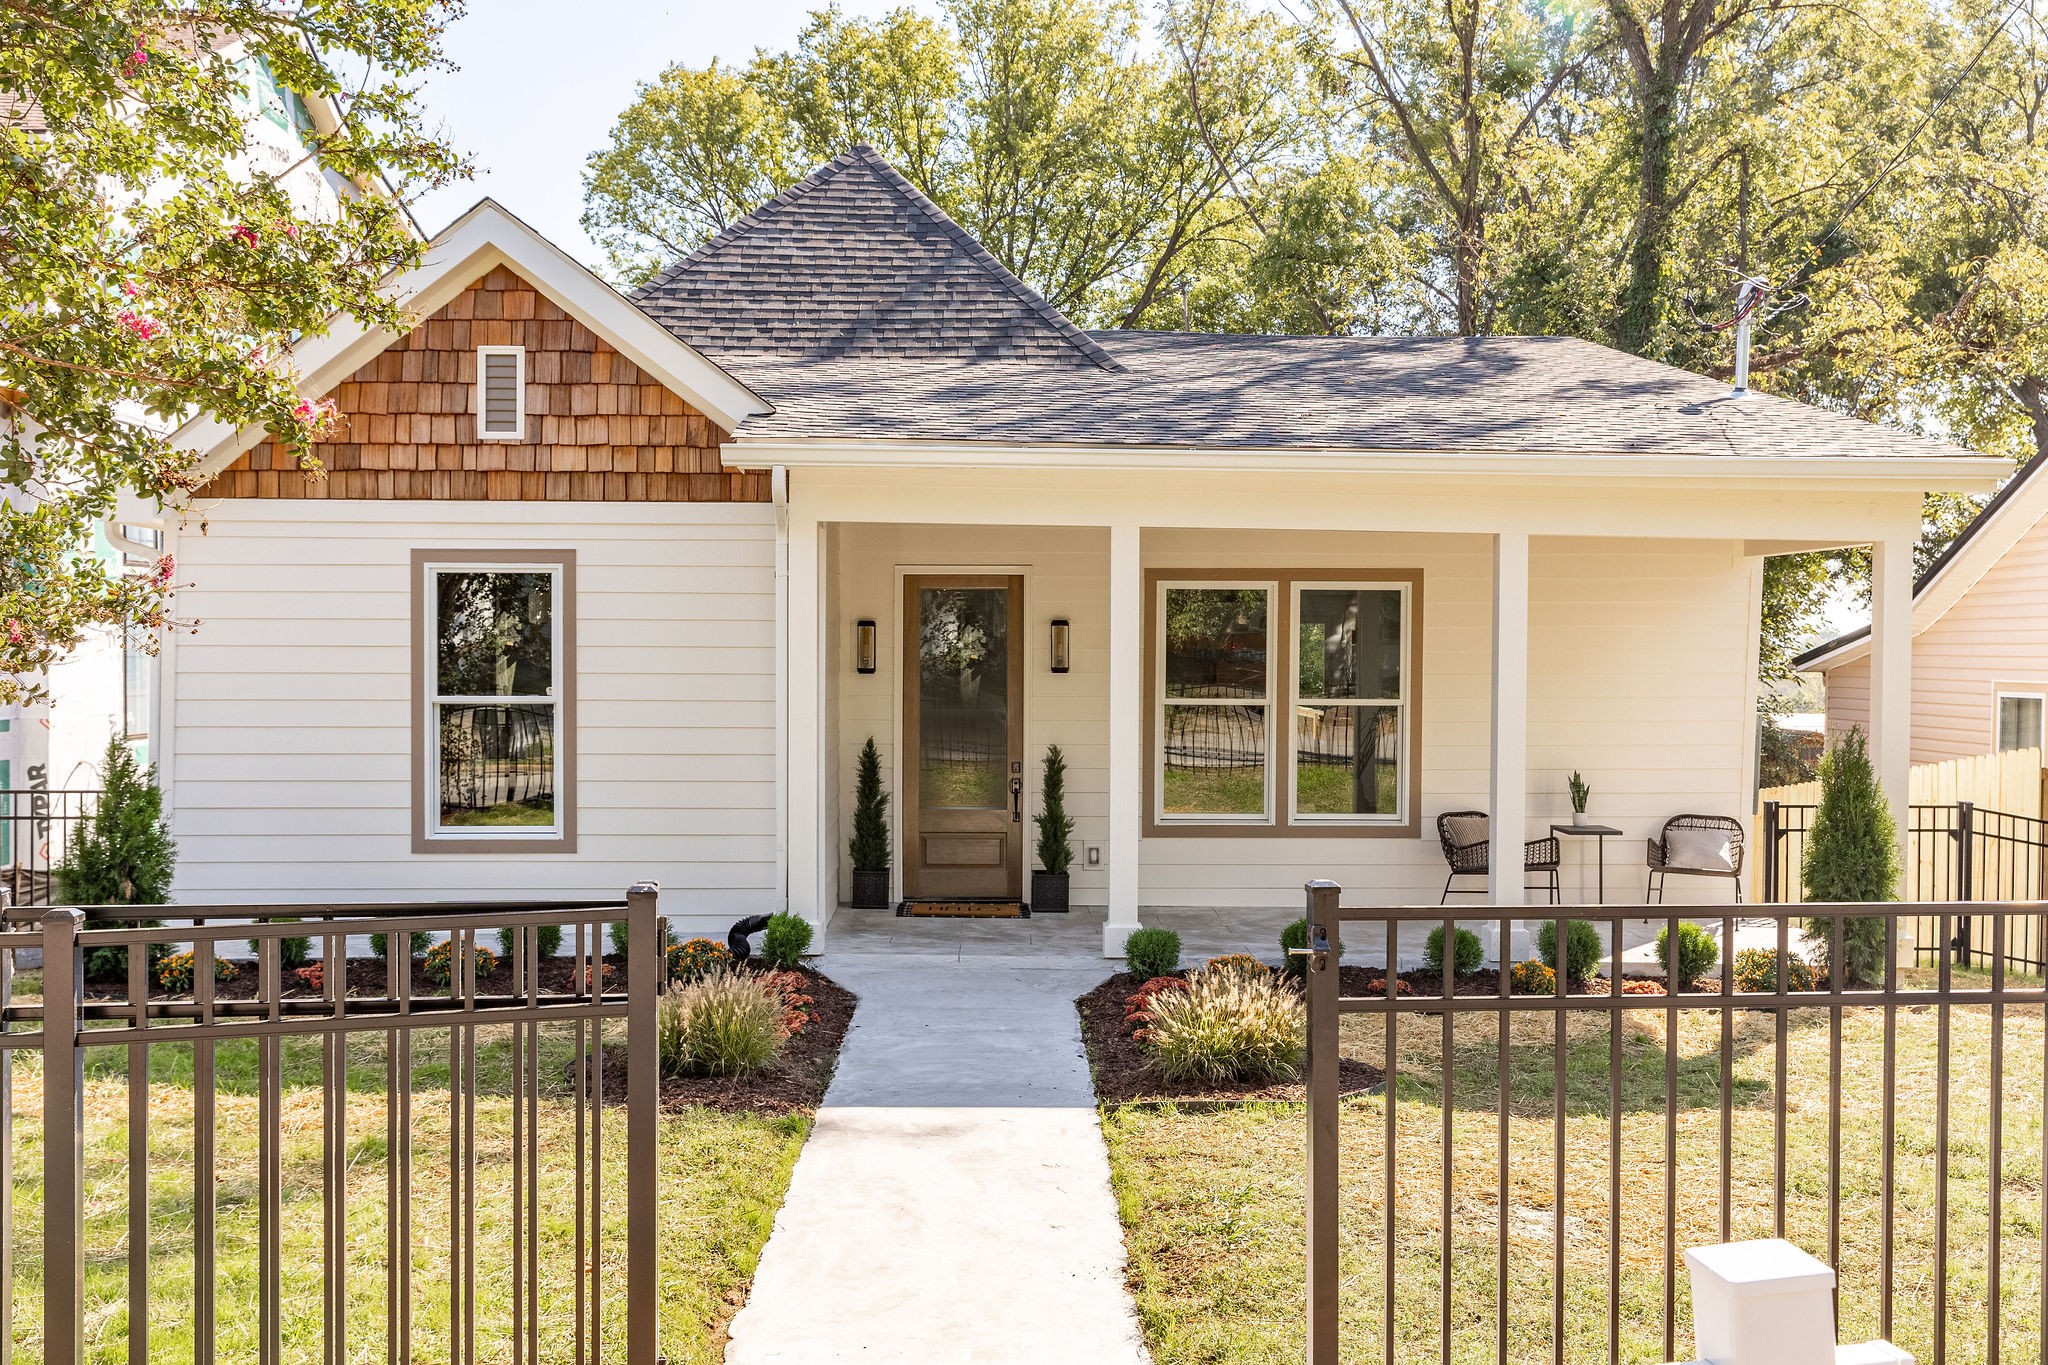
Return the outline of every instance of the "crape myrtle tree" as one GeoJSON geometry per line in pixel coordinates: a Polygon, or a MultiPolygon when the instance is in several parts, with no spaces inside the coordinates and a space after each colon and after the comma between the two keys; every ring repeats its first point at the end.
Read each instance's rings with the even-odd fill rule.
{"type": "Polygon", "coordinates": [[[59,5],[0,0],[0,485],[0,702],[36,699],[39,675],[94,627],[152,633],[169,626],[176,567],[167,557],[146,574],[127,576],[89,554],[95,530],[128,494],[155,508],[176,507],[197,484],[194,457],[173,447],[168,433],[195,412],[266,428],[318,476],[310,446],[333,421],[332,407],[297,392],[294,347],[341,315],[384,327],[404,323],[377,283],[415,260],[421,247],[397,196],[462,172],[461,160],[423,125],[412,81],[441,62],[439,43],[459,4],[432,0],[119,0],[59,5]],[[305,159],[351,187],[335,211],[316,214],[294,206],[283,179],[305,163],[272,173],[251,156],[248,61],[264,61],[281,86],[336,110],[340,122],[305,132],[305,159]]]}

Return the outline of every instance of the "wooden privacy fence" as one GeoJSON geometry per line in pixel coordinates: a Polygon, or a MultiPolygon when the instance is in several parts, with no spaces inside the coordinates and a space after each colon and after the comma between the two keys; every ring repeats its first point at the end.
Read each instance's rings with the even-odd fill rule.
{"type": "MultiPolygon", "coordinates": [[[[2039,918],[2042,902],[1970,906],[1990,950],[1990,970],[1965,974],[1945,946],[1960,907],[1933,904],[1746,906],[1703,916],[1700,907],[1572,906],[1537,913],[1592,925],[1620,944],[1628,923],[1708,922],[1732,945],[1738,924],[1768,918],[1776,948],[1771,967],[1745,984],[1715,969],[1673,993],[1625,993],[1597,975],[1526,988],[1510,982],[1404,981],[1385,967],[1472,914],[1441,908],[1342,908],[1336,883],[1307,885],[1307,1355],[1310,1363],[1630,1362],[1686,1359],[1691,1311],[1679,1288],[1685,1248],[1765,1236],[1787,1237],[1836,1268],[1839,1338],[1882,1337],[1932,1361],[2048,1360],[2048,1125],[2042,1121],[2048,1090],[2048,989],[2011,980],[2001,967],[2007,922],[2039,918]],[[1910,968],[1889,950],[1875,983],[1808,979],[1793,952],[1803,924],[1818,924],[1833,961],[1841,961],[1844,919],[1882,918],[1895,944],[1901,923],[1924,916],[1941,928],[1934,965],[1910,968]],[[1339,1054],[1382,1070],[1382,1084],[1347,1100],[1340,1092],[1339,1054]]],[[[1510,944],[1515,918],[1486,916],[1510,944]]]]}
{"type": "Polygon", "coordinates": [[[346,1361],[655,1361],[657,1348],[657,1004],[663,969],[657,886],[642,883],[618,901],[161,908],[180,924],[127,928],[128,907],[10,912],[0,924],[0,1286],[6,1297],[0,1356],[65,1365],[110,1355],[98,1337],[125,1307],[125,1359],[134,1364],[170,1357],[346,1361]],[[41,1000],[15,999],[17,953],[41,952],[41,1000]],[[319,944],[318,973],[285,968],[284,942],[305,935],[319,944]],[[481,980],[482,935],[501,931],[510,960],[481,980]],[[347,958],[348,937],[384,934],[383,958],[347,958]],[[624,964],[603,962],[608,925],[625,924],[624,964]],[[173,993],[153,978],[166,954],[191,983],[173,993]],[[538,938],[558,927],[572,956],[542,959],[538,938]],[[18,1145],[39,1153],[40,1183],[15,1171],[18,1145]],[[446,946],[415,963],[411,939],[446,935],[446,946]],[[248,940],[256,960],[223,968],[226,948],[248,940]],[[15,1111],[37,1112],[41,1132],[16,1133],[15,1111]],[[40,1256],[15,1263],[18,1240],[40,1241],[40,1256]],[[116,979],[87,983],[88,958],[116,979]],[[253,1270],[228,1250],[246,1251],[253,1220],[253,1270]],[[254,1279],[256,1298],[222,1312],[254,1279]],[[317,1177],[306,1147],[318,1136],[317,1177]]]}

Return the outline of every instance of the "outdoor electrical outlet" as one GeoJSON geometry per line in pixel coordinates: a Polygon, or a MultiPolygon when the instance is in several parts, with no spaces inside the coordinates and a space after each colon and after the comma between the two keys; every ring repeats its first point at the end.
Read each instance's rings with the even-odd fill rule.
{"type": "Polygon", "coordinates": [[[1085,865],[1092,867],[1099,867],[1102,863],[1102,851],[1100,845],[1086,845],[1085,850],[1085,865]]]}

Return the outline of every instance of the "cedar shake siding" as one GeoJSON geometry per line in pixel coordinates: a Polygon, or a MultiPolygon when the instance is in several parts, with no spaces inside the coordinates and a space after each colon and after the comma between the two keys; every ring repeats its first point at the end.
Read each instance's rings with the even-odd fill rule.
{"type": "Polygon", "coordinates": [[[201,498],[418,499],[509,501],[766,502],[771,498],[768,474],[732,472],[723,466],[718,447],[729,438],[713,421],[643,371],[507,268],[500,265],[340,384],[332,394],[340,412],[334,431],[315,448],[327,475],[308,477],[289,452],[267,440],[242,456],[201,490],[201,498]],[[477,435],[476,352],[478,346],[525,347],[525,440],[480,440],[477,435]]]}

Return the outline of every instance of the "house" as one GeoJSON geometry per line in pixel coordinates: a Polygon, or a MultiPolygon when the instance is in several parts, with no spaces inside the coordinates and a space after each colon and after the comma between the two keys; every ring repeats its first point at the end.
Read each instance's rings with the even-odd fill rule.
{"type": "MultiPolygon", "coordinates": [[[[2047,457],[2036,456],[2015,473],[1979,515],[1917,578],[1912,605],[1911,756],[1916,764],[2004,751],[2042,748],[2048,697],[2048,479],[2039,473],[2047,457]]],[[[1851,631],[1799,655],[1795,667],[1824,676],[1826,686],[1826,726],[1830,734],[1870,724],[1871,651],[1868,627],[1851,631]]]]}
{"type": "MultiPolygon", "coordinates": [[[[1473,807],[1528,838],[1568,816],[1567,774],[1586,774],[1596,816],[1624,829],[1605,879],[1614,899],[1642,897],[1642,839],[1679,811],[1746,812],[1754,786],[1757,634],[1763,555],[1847,543],[1875,545],[1887,696],[1902,696],[1907,571],[1926,489],[1989,490],[2001,462],[1565,338],[1317,338],[1084,331],[1018,280],[872,151],[857,147],[770,201],[625,299],[489,200],[449,227],[394,289],[420,321],[401,335],[342,325],[300,349],[307,394],[333,396],[344,418],[313,481],[261,433],[197,421],[185,434],[213,477],[171,535],[196,633],[165,641],[156,722],[184,898],[232,902],[605,893],[651,876],[687,932],[785,905],[825,925],[847,899],[853,755],[873,736],[889,773],[896,896],[947,899],[1021,896],[1041,753],[1056,741],[1068,755],[1077,905],[1104,907],[1110,954],[1150,906],[1292,906],[1316,875],[1371,903],[1435,902],[1444,878],[1436,816],[1473,807]]],[[[1876,726],[1881,764],[1904,765],[1902,705],[1876,726]]],[[[1589,841],[1574,841],[1565,885],[1593,887],[1589,841]]],[[[1520,867],[1495,864],[1492,897],[1520,901],[1520,867]]]]}

